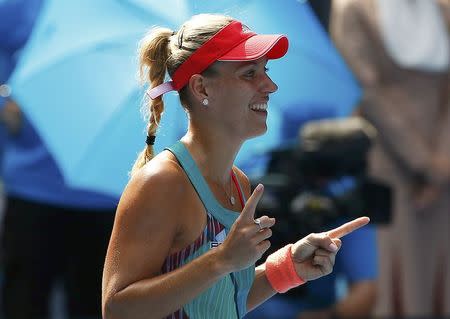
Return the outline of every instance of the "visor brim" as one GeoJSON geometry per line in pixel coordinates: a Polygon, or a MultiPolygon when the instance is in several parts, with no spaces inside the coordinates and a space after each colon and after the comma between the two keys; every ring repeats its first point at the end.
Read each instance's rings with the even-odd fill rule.
{"type": "Polygon", "coordinates": [[[258,59],[265,56],[269,59],[277,59],[283,57],[287,52],[289,44],[287,37],[283,35],[266,35],[264,34],[260,35],[258,34],[251,37],[240,43],[216,61],[249,61],[258,59]]]}

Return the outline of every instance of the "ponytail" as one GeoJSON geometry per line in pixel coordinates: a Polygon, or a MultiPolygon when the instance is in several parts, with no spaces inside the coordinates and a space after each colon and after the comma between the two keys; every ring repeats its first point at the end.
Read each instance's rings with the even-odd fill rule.
{"type": "MultiPolygon", "coordinates": [[[[141,41],[139,47],[140,77],[149,83],[152,88],[157,86],[163,83],[167,72],[170,77],[182,63],[188,59],[191,54],[216,33],[226,25],[232,21],[231,17],[221,15],[205,14],[199,14],[184,23],[180,30],[177,34],[169,29],[158,27],[151,30],[141,41]]],[[[147,130],[147,145],[139,155],[132,168],[131,175],[135,174],[136,172],[154,157],[153,142],[164,110],[162,95],[153,100],[148,98],[144,111],[149,114],[149,120],[147,130]]],[[[188,100],[185,88],[180,89],[179,94],[181,104],[188,110],[188,100]]]]}
{"type": "MultiPolygon", "coordinates": [[[[158,86],[164,82],[167,66],[167,62],[169,58],[169,41],[173,33],[170,29],[162,28],[155,28],[140,41],[139,52],[139,58],[140,66],[139,71],[141,79],[148,81],[151,87],[158,86]]],[[[147,127],[147,141],[154,139],[162,115],[164,111],[164,104],[161,96],[153,100],[149,98],[146,103],[149,111],[149,119],[147,127]]],[[[152,143],[147,143],[146,147],[141,151],[132,168],[131,175],[132,175],[154,157],[154,151],[152,143]]]]}

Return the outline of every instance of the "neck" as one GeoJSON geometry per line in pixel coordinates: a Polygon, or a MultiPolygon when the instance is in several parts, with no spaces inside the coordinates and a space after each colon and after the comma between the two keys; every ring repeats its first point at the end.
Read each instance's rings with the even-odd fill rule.
{"type": "Polygon", "coordinates": [[[217,183],[224,186],[229,185],[230,179],[230,174],[235,159],[243,141],[234,141],[230,138],[226,137],[218,132],[211,129],[211,134],[200,134],[198,129],[190,123],[187,134],[181,139],[188,149],[198,165],[201,172],[206,179],[214,183],[217,183]]]}

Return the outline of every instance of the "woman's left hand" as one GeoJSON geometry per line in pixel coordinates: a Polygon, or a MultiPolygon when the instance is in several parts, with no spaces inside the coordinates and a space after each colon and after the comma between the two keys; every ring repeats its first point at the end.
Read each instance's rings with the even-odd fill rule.
{"type": "Polygon", "coordinates": [[[296,242],[291,249],[293,262],[298,276],[305,281],[313,280],[328,274],[332,271],[335,261],[336,255],[342,243],[340,238],[367,224],[371,220],[367,217],[360,217],[327,232],[311,234],[296,242]]]}

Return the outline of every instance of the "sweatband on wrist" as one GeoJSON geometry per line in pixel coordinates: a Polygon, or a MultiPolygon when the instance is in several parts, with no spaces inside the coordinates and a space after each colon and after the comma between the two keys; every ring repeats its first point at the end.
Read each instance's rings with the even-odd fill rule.
{"type": "Polygon", "coordinates": [[[280,293],[284,293],[290,289],[298,286],[306,282],[303,279],[299,277],[295,269],[294,264],[292,258],[291,250],[292,244],[289,244],[270,255],[267,259],[265,265],[265,274],[270,284],[274,290],[280,293]]]}

